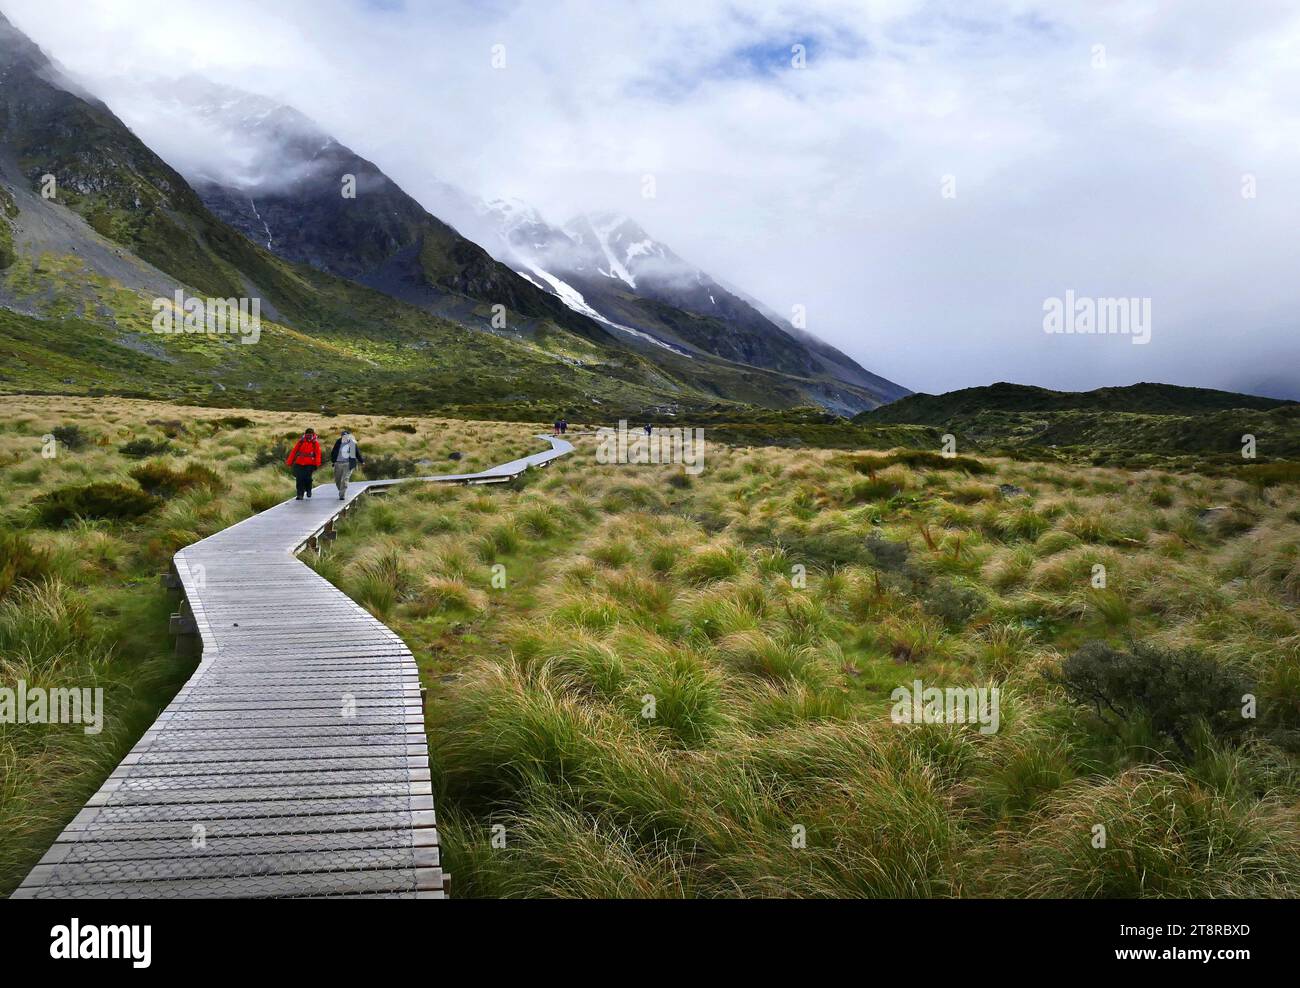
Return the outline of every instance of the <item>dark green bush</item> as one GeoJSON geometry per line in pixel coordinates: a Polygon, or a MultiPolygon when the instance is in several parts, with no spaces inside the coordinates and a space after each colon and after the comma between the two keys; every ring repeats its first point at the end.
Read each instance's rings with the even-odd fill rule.
{"type": "Polygon", "coordinates": [[[45,524],[55,526],[75,518],[126,520],[137,518],[153,510],[161,504],[160,500],[135,488],[116,483],[97,483],[83,486],[59,488],[42,495],[33,502],[39,519],[45,524]]]}
{"type": "Polygon", "coordinates": [[[923,605],[925,610],[941,620],[949,627],[955,629],[962,627],[984,608],[985,598],[976,590],[947,581],[941,581],[931,587],[924,598],[923,605]]]}
{"type": "Polygon", "coordinates": [[[48,551],[34,546],[28,538],[20,533],[11,531],[0,531],[0,600],[18,584],[24,582],[35,582],[49,576],[52,566],[52,557],[48,551]]]}
{"type": "Polygon", "coordinates": [[[1050,680],[1064,687],[1071,703],[1092,708],[1101,720],[1116,728],[1136,716],[1146,716],[1153,730],[1173,741],[1184,755],[1191,754],[1191,740],[1198,724],[1205,724],[1217,738],[1226,738],[1243,730],[1249,723],[1241,714],[1244,695],[1252,691],[1246,676],[1192,649],[1175,650],[1144,643],[1133,643],[1130,651],[1119,650],[1101,641],[1090,641],[1067,658],[1058,673],[1047,675],[1050,680]]]}
{"type": "Polygon", "coordinates": [[[963,456],[945,456],[932,450],[904,449],[887,454],[874,454],[862,453],[836,457],[833,461],[833,465],[849,467],[859,473],[871,475],[892,465],[901,464],[918,469],[957,470],[972,474],[988,474],[994,469],[979,459],[963,456]]]}
{"type": "Polygon", "coordinates": [[[66,425],[53,428],[51,433],[59,444],[72,451],[79,450],[86,445],[89,439],[78,425],[66,425]]]}
{"type": "Polygon", "coordinates": [[[242,429],[255,426],[256,422],[248,417],[235,415],[218,418],[211,421],[214,427],[226,429],[242,429]]]}
{"type": "Polygon", "coordinates": [[[227,489],[227,485],[216,472],[200,464],[190,463],[181,470],[175,470],[162,462],[151,462],[137,467],[129,473],[148,494],[171,496],[196,488],[203,488],[214,493],[227,489]]]}
{"type": "Polygon", "coordinates": [[[171,444],[168,440],[156,440],[148,438],[140,438],[129,441],[118,448],[123,455],[134,457],[144,457],[165,454],[173,451],[171,444]]]}
{"type": "Polygon", "coordinates": [[[388,454],[373,454],[368,456],[363,468],[364,477],[371,480],[388,479],[413,475],[417,472],[417,465],[414,460],[403,458],[388,454]]]}
{"type": "Polygon", "coordinates": [[[879,532],[874,532],[865,540],[865,547],[870,565],[893,578],[894,585],[900,589],[913,592],[926,585],[929,577],[924,570],[910,559],[910,548],[906,542],[896,542],[885,539],[879,532]]]}
{"type": "Polygon", "coordinates": [[[414,424],[404,423],[390,426],[390,430],[407,434],[414,434],[417,432],[417,428],[414,424]]]}
{"type": "Polygon", "coordinates": [[[175,439],[187,432],[185,424],[179,419],[164,420],[158,419],[147,420],[147,424],[159,427],[164,434],[170,439],[175,439]]]}
{"type": "Polygon", "coordinates": [[[774,542],[786,555],[791,562],[821,569],[827,569],[868,561],[868,553],[861,538],[850,532],[841,530],[831,530],[819,532],[807,533],[788,531],[778,533],[774,542]]]}
{"type": "Polygon", "coordinates": [[[871,564],[877,568],[889,572],[901,572],[910,568],[910,548],[906,542],[895,542],[886,539],[877,532],[873,532],[866,540],[865,545],[871,564]]]}

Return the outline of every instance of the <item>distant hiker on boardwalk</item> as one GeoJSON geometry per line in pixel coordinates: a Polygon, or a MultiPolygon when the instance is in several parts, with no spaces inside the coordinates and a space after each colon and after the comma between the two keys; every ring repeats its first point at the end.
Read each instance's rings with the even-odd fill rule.
{"type": "Polygon", "coordinates": [[[653,427],[651,423],[647,422],[644,426],[644,431],[647,437],[650,437],[652,434],[653,427]]]}
{"type": "Polygon", "coordinates": [[[565,434],[567,431],[567,420],[562,418],[559,423],[559,431],[561,435],[565,434]]]}
{"type": "Polygon", "coordinates": [[[553,435],[560,435],[560,420],[556,419],[553,423],[553,435]]]}
{"type": "Polygon", "coordinates": [[[344,500],[351,473],[360,464],[364,464],[365,460],[355,439],[349,431],[345,429],[332,448],[330,460],[333,465],[334,481],[337,488],[340,500],[344,500]]]}
{"type": "Polygon", "coordinates": [[[312,478],[315,470],[322,465],[322,450],[315,430],[308,427],[286,457],[286,464],[292,468],[296,481],[296,500],[302,501],[304,494],[310,499],[312,495],[312,478]]]}

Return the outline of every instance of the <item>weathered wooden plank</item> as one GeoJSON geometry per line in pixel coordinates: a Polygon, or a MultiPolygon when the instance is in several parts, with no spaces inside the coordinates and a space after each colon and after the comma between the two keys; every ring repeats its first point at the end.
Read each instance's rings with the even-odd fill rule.
{"type": "Polygon", "coordinates": [[[199,840],[187,828],[184,834],[150,839],[126,839],[58,842],[41,859],[40,864],[48,866],[72,863],[227,857],[237,855],[256,855],[344,850],[437,848],[437,833],[433,828],[409,828],[398,826],[385,829],[316,832],[295,834],[219,835],[205,832],[199,840]]]}
{"type": "Polygon", "coordinates": [[[110,822],[101,819],[88,826],[65,829],[56,843],[77,843],[92,847],[104,846],[118,842],[136,844],[157,840],[183,840],[191,843],[200,834],[207,840],[230,836],[285,836],[320,833],[342,834],[411,826],[413,839],[436,826],[433,810],[320,813],[290,818],[278,817],[224,817],[205,821],[197,833],[191,820],[173,820],[110,822]]]}
{"type": "Polygon", "coordinates": [[[410,893],[426,890],[438,890],[441,886],[441,870],[437,868],[413,868],[390,870],[357,870],[285,875],[243,876],[228,878],[200,878],[126,882],[108,882],[73,885],[23,885],[14,894],[14,898],[247,898],[268,898],[341,895],[379,892],[410,893]]]}

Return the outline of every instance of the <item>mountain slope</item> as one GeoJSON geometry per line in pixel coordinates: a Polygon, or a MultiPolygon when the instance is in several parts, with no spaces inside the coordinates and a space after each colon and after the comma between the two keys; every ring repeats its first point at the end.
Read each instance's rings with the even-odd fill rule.
{"type": "Polygon", "coordinates": [[[861,389],[870,395],[872,407],[908,394],[908,390],[862,368],[843,353],[776,317],[747,296],[726,286],[690,264],[627,217],[612,213],[582,214],[560,228],[547,223],[536,210],[516,200],[494,200],[481,211],[487,223],[481,236],[516,270],[550,288],[575,307],[647,334],[689,352],[707,352],[745,363],[861,389]]]}
{"type": "Polygon", "coordinates": [[[191,175],[197,195],[213,214],[248,238],[287,260],[372,286],[416,304],[434,303],[450,294],[504,307],[518,317],[547,319],[592,339],[609,342],[607,330],[579,316],[492,258],[489,254],[428,213],[374,165],[324,133],[300,113],[256,96],[188,77],[168,86],[167,97],[179,112],[196,114],[220,136],[220,142],[244,150],[238,175],[201,171],[191,175]],[[390,264],[399,255],[404,263],[390,264]]]}
{"type": "Polygon", "coordinates": [[[830,361],[733,293],[686,264],[625,218],[580,217],[564,231],[550,226],[533,212],[507,203],[478,204],[450,186],[434,184],[434,198],[456,228],[431,214],[378,169],[294,110],[257,96],[190,76],[147,94],[152,111],[202,133],[210,146],[230,150],[211,161],[187,162],[187,175],[210,210],[250,238],[283,257],[361,282],[428,310],[487,329],[488,319],[465,312],[456,295],[505,305],[512,314],[546,318],[589,337],[596,325],[623,345],[657,360],[666,351],[698,357],[713,357],[806,379],[807,399],[847,415],[907,392],[865,371],[843,357],[830,361]],[[355,179],[356,199],[340,195],[343,176],[355,179]],[[502,265],[460,232],[486,245],[502,265]],[[636,275],[621,266],[623,254],[636,275]]]}
{"type": "Polygon", "coordinates": [[[742,403],[784,407],[812,404],[826,390],[822,384],[712,358],[695,360],[648,345],[656,360],[517,276],[443,225],[426,222],[419,239],[392,257],[437,275],[423,286],[438,295],[452,319],[316,268],[293,263],[258,245],[213,215],[190,185],[131,132],[105,105],[80,91],[24,36],[0,17],[0,307],[12,310],[0,327],[1,379],[5,390],[137,393],[228,404],[238,399],[281,408],[309,404],[413,410],[474,404],[546,418],[558,407],[638,415],[650,409],[685,411],[742,403]],[[152,306],[178,289],[209,296],[260,300],[263,328],[256,347],[229,336],[154,334],[152,306]],[[523,316],[512,310],[510,331],[495,335],[466,329],[492,316],[487,301],[449,290],[448,283],[493,292],[475,281],[475,267],[503,283],[548,316],[523,316]],[[52,174],[58,193],[50,200],[39,194],[52,174]]]}

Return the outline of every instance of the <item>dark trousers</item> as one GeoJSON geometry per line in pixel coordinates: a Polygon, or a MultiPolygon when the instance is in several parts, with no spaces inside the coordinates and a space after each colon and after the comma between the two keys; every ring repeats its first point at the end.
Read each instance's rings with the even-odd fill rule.
{"type": "Polygon", "coordinates": [[[315,467],[308,465],[296,465],[292,468],[296,482],[296,496],[300,498],[310,493],[312,489],[312,480],[315,467]]]}

